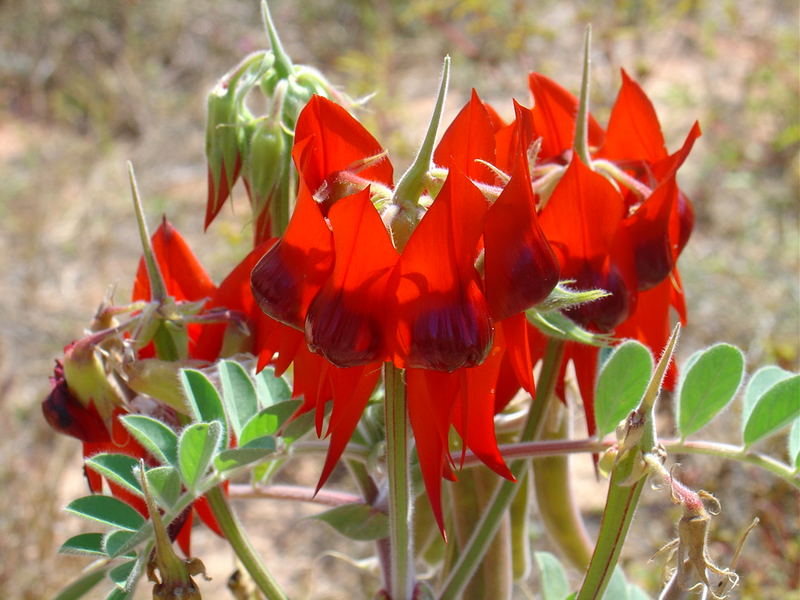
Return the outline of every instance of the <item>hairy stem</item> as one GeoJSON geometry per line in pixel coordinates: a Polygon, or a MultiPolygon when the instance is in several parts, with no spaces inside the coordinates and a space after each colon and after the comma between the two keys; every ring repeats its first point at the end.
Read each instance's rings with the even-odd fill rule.
{"type": "Polygon", "coordinates": [[[261,558],[252,545],[240,521],[231,508],[220,486],[216,486],[209,491],[206,496],[213,513],[221,529],[236,555],[261,591],[268,600],[287,600],[286,596],[265,566],[261,558]]]}
{"type": "Polygon", "coordinates": [[[402,371],[390,363],[384,363],[386,441],[387,467],[389,487],[389,512],[391,555],[391,591],[390,595],[393,600],[411,600],[414,584],[413,542],[410,523],[410,481],[408,447],[409,430],[408,426],[406,390],[402,371]]]}

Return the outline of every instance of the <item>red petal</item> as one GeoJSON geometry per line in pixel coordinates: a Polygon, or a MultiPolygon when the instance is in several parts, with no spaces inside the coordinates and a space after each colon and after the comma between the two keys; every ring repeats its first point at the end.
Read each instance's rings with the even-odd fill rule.
{"type": "Polygon", "coordinates": [[[447,463],[450,459],[448,444],[448,437],[450,425],[450,417],[458,385],[459,374],[450,374],[433,371],[410,369],[406,372],[408,414],[413,431],[418,458],[423,479],[430,504],[442,536],[446,538],[441,505],[441,479],[444,474],[453,474],[447,463]]]}
{"type": "Polygon", "coordinates": [[[479,159],[494,165],[496,159],[495,154],[494,137],[495,131],[489,112],[473,88],[470,100],[462,109],[445,132],[434,153],[433,161],[438,165],[450,169],[458,169],[472,179],[491,184],[495,182],[496,176],[488,167],[475,161],[479,159]]]}
{"type": "Polygon", "coordinates": [[[397,261],[398,254],[380,217],[370,200],[370,191],[366,190],[340,200],[330,209],[329,217],[333,230],[335,260],[332,274],[310,305],[306,319],[306,339],[311,350],[321,354],[337,367],[358,366],[385,359],[387,353],[383,326],[388,298],[387,285],[390,273],[397,261]]]}
{"type": "Polygon", "coordinates": [[[531,396],[535,395],[535,385],[533,377],[533,361],[530,350],[530,342],[528,333],[531,328],[524,314],[519,314],[503,321],[499,324],[503,336],[506,349],[504,359],[509,362],[520,386],[528,392],[531,396]]]}
{"type": "Polygon", "coordinates": [[[527,162],[525,154],[519,155],[511,179],[495,203],[489,208],[484,226],[485,266],[486,297],[494,320],[501,320],[523,311],[545,299],[559,281],[559,264],[539,225],[527,162]]]}
{"type": "Polygon", "coordinates": [[[381,373],[381,363],[375,363],[365,366],[345,369],[331,368],[329,372],[331,379],[333,395],[333,406],[331,414],[329,428],[331,439],[323,469],[317,487],[317,492],[324,485],[342,454],[358,423],[381,373]]]}
{"type": "MultiPolygon", "coordinates": [[[[169,295],[178,301],[185,300],[194,301],[211,296],[215,289],[215,285],[178,231],[164,218],[161,224],[152,237],[153,250],[169,295]]],[[[140,258],[139,264],[133,290],[132,301],[151,300],[150,286],[144,259],[140,258]]]]}
{"type": "Polygon", "coordinates": [[[293,154],[298,169],[309,190],[314,193],[333,176],[342,170],[354,170],[362,178],[391,186],[393,182],[393,171],[391,163],[386,159],[362,168],[360,165],[364,160],[381,154],[384,150],[373,136],[341,106],[318,95],[314,95],[298,116],[295,132],[295,146],[293,154]]]}
{"type": "Polygon", "coordinates": [[[484,197],[463,174],[452,170],[440,193],[413,233],[398,264],[397,299],[398,303],[397,344],[396,360],[402,365],[448,371],[480,364],[491,346],[492,326],[485,300],[480,290],[478,275],[473,264],[487,206],[484,197]]]}
{"type": "Polygon", "coordinates": [[[191,556],[191,535],[193,523],[193,511],[189,510],[176,536],[176,540],[181,550],[187,558],[191,556]]]}
{"type": "MultiPolygon", "coordinates": [[[[552,80],[542,75],[533,72],[529,76],[529,85],[534,98],[533,117],[536,136],[542,138],[542,146],[539,159],[546,160],[561,156],[565,151],[573,147],[573,143],[575,131],[575,120],[578,108],[578,99],[568,91],[552,80]]],[[[603,138],[603,130],[590,114],[588,129],[589,146],[599,146],[603,138]]]]}
{"type": "Polygon", "coordinates": [[[333,259],[332,236],[317,204],[303,184],[301,183],[296,207],[284,236],[263,256],[253,269],[251,277],[252,291],[261,309],[269,316],[285,324],[302,329],[308,306],[330,273],[333,259]]]}
{"type": "MultiPolygon", "coordinates": [[[[257,306],[250,289],[250,275],[253,268],[258,261],[277,240],[272,239],[256,247],[236,266],[222,282],[205,307],[206,312],[214,308],[225,308],[240,312],[247,318],[256,351],[259,349],[259,335],[264,327],[268,327],[264,322],[269,320],[257,306]]],[[[190,354],[193,358],[204,360],[213,361],[219,357],[226,331],[230,327],[237,327],[232,323],[210,323],[202,326],[201,332],[190,354]]]]}
{"type": "Polygon", "coordinates": [[[484,363],[478,367],[462,370],[462,385],[452,412],[453,424],[467,447],[491,469],[501,476],[514,481],[515,478],[505,463],[498,449],[494,425],[495,389],[504,350],[496,344],[484,363]]]}
{"type": "Polygon", "coordinates": [[[639,290],[647,290],[662,282],[673,269],[677,257],[671,241],[670,230],[671,214],[679,192],[673,175],[660,184],[633,214],[625,220],[624,226],[628,228],[632,244],[639,290]]]}
{"type": "MultiPolygon", "coordinates": [[[[210,169],[208,171],[208,196],[206,208],[205,223],[205,230],[211,224],[230,195],[226,166],[223,160],[221,164],[219,183],[219,188],[215,189],[213,175],[210,169]]],[[[239,176],[241,168],[241,158],[237,153],[233,171],[232,183],[235,183],[239,176]]]]}
{"type": "MultiPolygon", "coordinates": [[[[205,525],[220,537],[225,537],[210,506],[205,496],[201,496],[195,500],[193,506],[198,516],[205,525]]],[[[227,495],[227,487],[228,481],[223,484],[226,495],[227,495]]]]}
{"type": "Polygon", "coordinates": [[[621,69],[622,85],[611,113],[604,143],[598,154],[600,157],[612,160],[640,160],[655,162],[667,156],[664,140],[656,113],[651,102],[638,84],[629,77],[625,71],[621,69]]]}
{"type": "Polygon", "coordinates": [[[535,138],[534,129],[533,111],[521,105],[514,100],[515,119],[513,123],[498,130],[495,135],[496,155],[496,166],[507,173],[511,171],[520,153],[527,159],[528,150],[535,138]]]}

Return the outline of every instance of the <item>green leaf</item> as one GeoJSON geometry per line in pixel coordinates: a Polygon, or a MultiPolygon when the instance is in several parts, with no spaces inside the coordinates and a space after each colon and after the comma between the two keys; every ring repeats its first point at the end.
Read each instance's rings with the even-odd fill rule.
{"type": "Polygon", "coordinates": [[[794,465],[796,469],[800,469],[800,418],[797,418],[793,423],[788,438],[788,450],[790,461],[790,463],[794,465]]]}
{"type": "Polygon", "coordinates": [[[351,539],[362,541],[369,541],[389,537],[389,524],[387,515],[368,505],[353,503],[339,506],[314,516],[313,518],[320,520],[330,525],[338,532],[351,539]]]}
{"type": "Polygon", "coordinates": [[[526,316],[529,322],[536,327],[546,335],[559,339],[597,346],[608,346],[612,340],[611,336],[588,331],[559,311],[545,312],[539,312],[534,308],[526,310],[526,316]]]}
{"type": "Polygon", "coordinates": [[[276,376],[274,368],[268,366],[263,369],[256,375],[255,380],[257,395],[261,406],[268,406],[291,399],[291,391],[290,387],[284,378],[276,376]]]}
{"type": "Polygon", "coordinates": [[[157,503],[164,508],[169,509],[177,502],[181,492],[181,481],[180,476],[176,468],[171,466],[163,466],[146,470],[148,486],[157,503]]]}
{"type": "Polygon", "coordinates": [[[133,591],[127,591],[119,587],[114,587],[111,591],[106,597],[105,600],[130,600],[132,597],[133,591]]]}
{"type": "MultiPolygon", "coordinates": [[[[102,546],[105,552],[109,556],[118,556],[118,552],[133,536],[136,532],[116,530],[108,533],[103,539],[102,546]]],[[[131,551],[122,555],[123,558],[135,558],[135,553],[131,551]]]]}
{"type": "Polygon", "coordinates": [[[212,383],[202,372],[192,369],[182,369],[180,373],[181,381],[190,406],[197,421],[202,422],[218,421],[222,428],[223,438],[226,446],[228,440],[226,417],[222,401],[216,389],[212,383]]]}
{"type": "Polygon", "coordinates": [[[65,510],[79,516],[115,527],[132,531],[139,529],[144,523],[144,518],[133,508],[121,500],[111,496],[97,494],[76,499],[67,506],[65,510]]]}
{"type": "Polygon", "coordinates": [[[300,405],[300,400],[288,400],[271,405],[261,411],[250,419],[245,425],[242,430],[239,440],[240,445],[245,445],[251,441],[262,437],[276,434],[283,425],[296,410],[300,405]]]}
{"type": "Polygon", "coordinates": [[[762,367],[755,372],[746,386],[743,399],[741,423],[742,433],[759,398],[773,385],[792,376],[792,373],[774,365],[762,367]]]}
{"type": "Polygon", "coordinates": [[[647,347],[635,340],[627,340],[615,348],[600,372],[595,399],[595,411],[598,435],[602,437],[614,430],[620,421],[624,419],[638,404],[646,388],[654,366],[652,355],[647,347]]]}
{"type": "MultiPolygon", "coordinates": [[[[283,428],[282,434],[281,438],[287,446],[303,436],[307,433],[314,427],[315,420],[314,411],[309,411],[292,420],[283,428]]],[[[331,403],[327,403],[325,407],[325,415],[327,416],[331,409],[331,403]]]]}
{"type": "Polygon", "coordinates": [[[744,357],[741,350],[732,345],[721,343],[713,346],[690,358],[690,366],[685,369],[678,388],[677,419],[679,431],[682,438],[694,433],[705,425],[731,401],[741,384],[744,373],[744,357]]]}
{"type": "Polygon", "coordinates": [[[564,600],[569,593],[569,586],[566,573],[560,562],[554,555],[547,552],[534,552],[534,559],[539,570],[541,578],[541,594],[542,600],[564,600]]]}
{"type": "Polygon", "coordinates": [[[71,537],[59,548],[58,552],[63,554],[86,555],[105,555],[103,547],[103,534],[99,533],[85,533],[71,537]]]}
{"type": "Polygon", "coordinates": [[[228,360],[222,360],[218,367],[222,390],[222,398],[232,427],[238,439],[242,429],[252,416],[258,412],[258,402],[255,385],[246,371],[239,363],[228,360]]]}
{"type": "Polygon", "coordinates": [[[104,476],[111,481],[136,494],[142,495],[140,483],[134,474],[134,468],[138,468],[139,464],[138,460],[130,456],[121,454],[99,454],[85,460],[86,466],[104,476]]]}
{"type": "Polygon", "coordinates": [[[105,569],[91,572],[76,579],[60,592],[53,600],[77,600],[83,597],[95,587],[99,583],[104,580],[106,573],[105,569]]]}
{"type": "Polygon", "coordinates": [[[276,446],[274,437],[266,436],[251,441],[245,445],[237,448],[222,451],[214,458],[214,465],[217,470],[221,472],[233,469],[258,461],[271,454],[275,451],[276,446]]]}
{"type": "Polygon", "coordinates": [[[628,597],[628,584],[621,569],[618,565],[613,572],[603,596],[603,600],[626,600],[628,597]]]}
{"type": "Polygon", "coordinates": [[[218,420],[210,423],[196,423],[186,428],[181,435],[178,446],[178,461],[180,473],[184,484],[190,491],[195,491],[198,483],[204,476],[210,465],[213,457],[219,447],[222,435],[222,428],[218,420]]]}
{"type": "Polygon", "coordinates": [[[744,444],[748,446],[790,423],[800,415],[800,375],[795,375],[791,377],[780,381],[772,386],[757,400],[744,429],[744,444]]]}
{"type": "Polygon", "coordinates": [[[120,564],[109,571],[108,575],[118,588],[125,590],[128,578],[134,571],[137,564],[137,560],[130,560],[120,564]]]}
{"type": "Polygon", "coordinates": [[[121,417],[124,426],[149,453],[163,464],[177,464],[177,434],[170,428],[160,421],[144,415],[128,415],[121,417]]]}

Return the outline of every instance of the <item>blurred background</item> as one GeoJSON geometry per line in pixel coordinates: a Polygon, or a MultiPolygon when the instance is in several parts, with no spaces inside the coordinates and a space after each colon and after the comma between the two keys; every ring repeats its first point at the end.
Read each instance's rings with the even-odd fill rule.
{"type": "MultiPolygon", "coordinates": [[[[139,251],[125,171],[126,159],[134,163],[152,227],[163,212],[181,230],[217,282],[245,252],[250,239],[247,203],[239,186],[232,206],[203,234],[206,168],[203,155],[205,94],[244,55],[266,45],[256,0],[115,0],[0,0],[0,423],[0,597],[13,600],[49,598],[87,562],[55,554],[58,546],[84,524],[60,511],[68,501],[84,493],[77,441],[55,436],[43,423],[39,406],[49,389],[48,376],[64,345],[80,335],[110,285],[120,302],[128,299],[139,251]]],[[[443,55],[453,56],[453,77],[446,110],[453,117],[473,87],[507,119],[513,115],[511,96],[530,106],[526,73],[536,69],[577,92],[580,74],[580,44],[586,22],[593,25],[592,110],[605,124],[624,68],[642,84],[659,114],[669,149],[675,151],[696,118],[705,132],[680,174],[680,186],[694,201],[698,223],[680,264],[688,297],[690,322],[681,340],[682,356],[716,340],[734,343],[745,349],[750,372],[766,362],[797,370],[800,339],[800,99],[800,13],[794,0],[541,1],[426,0],[273,0],[270,7],[293,61],[317,66],[352,97],[376,93],[359,117],[389,151],[398,172],[407,165],[428,121],[443,55]]],[[[800,529],[796,493],[762,472],[716,460],[685,459],[681,477],[718,495],[725,511],[714,522],[711,548],[717,563],[727,565],[737,535],[755,513],[762,519],[742,558],[740,598],[780,599],[800,583],[800,529]]],[[[245,510],[270,565],[295,598],[353,598],[351,590],[374,585],[359,563],[323,553],[330,548],[358,559],[370,553],[369,545],[343,542],[315,523],[299,520],[316,509],[267,501],[245,510]]],[[[653,595],[658,587],[661,565],[645,560],[672,536],[677,516],[662,493],[650,492],[625,552],[628,574],[653,595]]],[[[215,578],[209,589],[220,590],[234,565],[228,554],[213,551],[214,538],[198,531],[196,549],[215,578]]],[[[730,416],[702,433],[707,438],[734,441],[739,419],[730,416]]],[[[318,463],[300,465],[296,480],[315,483],[318,463]]],[[[595,520],[602,507],[588,495],[580,501],[595,520]]],[[[761,448],[783,457],[782,440],[761,448]]]]}

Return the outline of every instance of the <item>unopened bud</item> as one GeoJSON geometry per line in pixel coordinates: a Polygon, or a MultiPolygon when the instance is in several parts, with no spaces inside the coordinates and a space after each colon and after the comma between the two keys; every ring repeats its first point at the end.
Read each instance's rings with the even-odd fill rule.
{"type": "Polygon", "coordinates": [[[64,375],[70,392],[85,408],[93,403],[102,419],[107,422],[110,418],[115,407],[123,404],[122,400],[118,392],[112,383],[95,344],[95,340],[91,336],[74,342],[66,347],[63,365],[64,375]]]}

